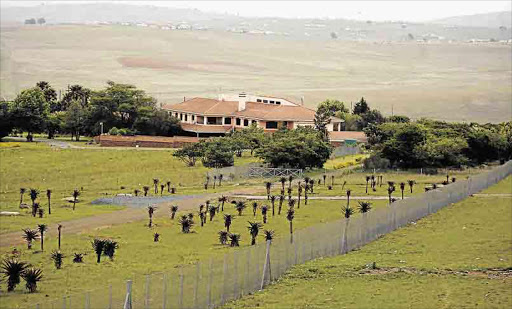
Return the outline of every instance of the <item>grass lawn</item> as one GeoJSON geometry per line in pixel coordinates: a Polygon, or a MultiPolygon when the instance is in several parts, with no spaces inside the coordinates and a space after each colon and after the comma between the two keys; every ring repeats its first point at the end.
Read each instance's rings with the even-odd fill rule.
{"type": "MultiPolygon", "coordinates": [[[[91,206],[90,202],[100,197],[120,193],[131,193],[137,188],[142,191],[144,184],[151,187],[150,194],[153,194],[153,178],[158,178],[163,182],[170,180],[177,189],[177,194],[192,194],[205,192],[202,186],[208,169],[199,164],[191,168],[172,156],[170,151],[137,151],[132,149],[122,150],[98,149],[66,149],[52,148],[43,143],[9,142],[0,142],[0,211],[20,211],[19,206],[20,199],[19,188],[27,188],[23,201],[30,205],[31,201],[28,192],[29,188],[39,189],[40,193],[38,200],[47,213],[46,189],[52,189],[52,215],[36,222],[56,222],[124,208],[117,206],[91,206]],[[70,197],[75,188],[82,190],[76,212],[69,211],[69,203],[61,199],[70,197]]],[[[12,231],[32,225],[36,221],[25,210],[21,210],[20,218],[0,217],[0,232],[12,231]]],[[[229,175],[225,175],[222,187],[215,190],[209,188],[208,193],[221,192],[235,188],[234,183],[229,181],[229,175]]],[[[240,165],[256,161],[254,157],[245,156],[235,159],[235,164],[240,165]]]]}
{"type": "MultiPolygon", "coordinates": [[[[225,308],[452,308],[509,308],[512,304],[512,277],[502,272],[512,269],[512,211],[510,197],[472,197],[445,208],[425,219],[389,234],[347,255],[315,260],[295,267],[274,284],[269,286],[263,291],[229,304],[225,308]],[[377,269],[370,269],[364,266],[376,262],[377,269]],[[495,270],[502,270],[501,275],[495,270]],[[483,273],[492,269],[496,271],[483,273]]],[[[481,193],[512,193],[510,176],[505,180],[481,193]]]]}
{"type": "MultiPolygon", "coordinates": [[[[232,252],[233,248],[219,245],[217,232],[223,229],[222,213],[218,214],[212,222],[208,222],[204,227],[200,227],[196,216],[196,223],[191,234],[182,234],[178,221],[179,212],[173,222],[167,216],[155,218],[156,227],[148,228],[146,220],[83,233],[78,235],[66,235],[64,228],[62,252],[67,256],[62,270],[55,270],[49,254],[57,247],[57,238],[45,237],[45,251],[41,254],[38,241],[30,252],[25,245],[18,247],[21,252],[21,259],[43,269],[44,278],[39,285],[40,292],[28,295],[21,284],[13,293],[4,294],[5,284],[1,285],[2,293],[0,307],[11,308],[20,307],[61,297],[65,295],[99,288],[103,286],[107,287],[109,282],[113,282],[124,290],[123,279],[135,278],[144,274],[172,269],[179,265],[190,264],[200,260],[205,261],[214,256],[232,252]],[[118,241],[120,245],[113,263],[106,258],[100,265],[96,265],[94,253],[89,242],[95,237],[111,238],[118,241]],[[73,252],[87,253],[84,264],[72,264],[71,259],[73,252]],[[153,232],[161,233],[161,241],[157,243],[153,242],[153,232]]],[[[306,206],[302,205],[296,212],[293,229],[300,229],[316,224],[341,218],[341,207],[346,204],[343,202],[313,201],[306,206]]],[[[252,214],[252,208],[249,204],[242,217],[235,216],[230,232],[241,234],[241,247],[250,246],[250,236],[247,229],[249,220],[262,222],[261,212],[254,218],[252,214]]],[[[289,227],[285,214],[286,205],[283,206],[283,213],[278,217],[276,203],[276,216],[273,218],[269,210],[268,222],[263,228],[275,230],[277,237],[288,237],[289,227]]],[[[236,212],[232,204],[225,204],[225,212],[235,214],[236,212]]],[[[385,201],[376,201],[372,207],[387,207],[385,201]]],[[[2,248],[4,257],[8,255],[12,248],[2,248]]],[[[168,209],[157,209],[157,212],[168,212],[168,209]]],[[[258,242],[264,241],[258,237],[258,242]]]]}

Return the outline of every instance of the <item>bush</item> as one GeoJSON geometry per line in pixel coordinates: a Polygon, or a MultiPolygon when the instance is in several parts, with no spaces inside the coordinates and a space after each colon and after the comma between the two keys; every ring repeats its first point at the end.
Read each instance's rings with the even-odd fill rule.
{"type": "Polygon", "coordinates": [[[378,155],[373,155],[363,161],[363,165],[365,169],[387,169],[391,167],[390,160],[389,160],[378,155]]]}
{"type": "Polygon", "coordinates": [[[116,127],[112,127],[109,131],[109,133],[108,131],[109,135],[119,135],[119,131],[116,127]]]}

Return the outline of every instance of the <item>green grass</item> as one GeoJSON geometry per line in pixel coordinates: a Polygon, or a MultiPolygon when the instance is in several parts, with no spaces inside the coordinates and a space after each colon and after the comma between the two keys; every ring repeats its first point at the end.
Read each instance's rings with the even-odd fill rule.
{"type": "MultiPolygon", "coordinates": [[[[472,197],[443,209],[429,217],[387,235],[347,255],[315,260],[293,268],[281,279],[263,291],[229,304],[224,308],[434,308],[506,308],[512,305],[510,290],[512,283],[510,276],[494,278],[481,273],[465,274],[456,272],[492,269],[510,269],[512,265],[512,229],[512,211],[510,198],[472,197]],[[376,261],[378,270],[370,271],[364,266],[376,261]]],[[[510,181],[512,176],[483,192],[511,193],[510,181]]]]}
{"type": "MultiPolygon", "coordinates": [[[[9,142],[0,142],[0,211],[19,211],[19,188],[38,188],[40,192],[38,200],[44,209],[47,209],[46,189],[52,189],[52,202],[54,210],[51,216],[45,217],[45,222],[50,223],[121,209],[122,207],[91,206],[90,202],[100,197],[120,193],[131,193],[137,188],[142,191],[142,186],[147,185],[153,188],[153,178],[158,178],[163,182],[170,180],[177,189],[177,194],[196,194],[205,192],[202,185],[209,170],[200,164],[191,168],[171,155],[172,151],[149,151],[98,149],[68,149],[52,148],[43,143],[9,142]],[[67,211],[68,202],[62,202],[63,198],[70,197],[75,187],[81,190],[80,200],[74,213],[67,211]]],[[[25,224],[32,224],[34,220],[22,209],[20,218],[0,217],[0,233],[25,228],[25,224]]],[[[222,187],[215,189],[209,189],[207,193],[220,192],[236,188],[235,184],[229,180],[229,175],[225,175],[222,187]]],[[[235,165],[241,165],[257,160],[246,155],[235,159],[235,165]]],[[[24,202],[31,205],[30,196],[26,192],[24,202]]]]}
{"type": "MultiPolygon", "coordinates": [[[[44,277],[39,286],[39,293],[27,294],[21,284],[14,293],[4,294],[0,307],[16,307],[57,298],[63,295],[99,288],[113,282],[122,287],[122,280],[137,277],[143,274],[173,269],[179,265],[190,264],[232,251],[232,248],[219,245],[217,232],[223,229],[222,212],[201,228],[197,222],[191,234],[182,234],[178,223],[179,213],[173,222],[168,216],[155,218],[156,227],[151,229],[147,227],[147,220],[106,228],[96,231],[88,231],[78,235],[66,235],[64,230],[62,251],[67,257],[62,270],[56,270],[50,260],[50,253],[58,245],[55,237],[45,237],[45,253],[39,252],[39,243],[35,243],[33,251],[28,251],[25,245],[18,247],[21,251],[21,259],[43,269],[44,277]],[[99,265],[95,264],[94,253],[89,242],[95,237],[114,238],[120,245],[114,263],[106,259],[99,265]],[[71,263],[72,252],[87,253],[84,264],[80,265],[71,263]],[[152,239],[154,231],[161,234],[161,241],[155,244],[152,239]]],[[[345,203],[316,201],[296,209],[294,224],[295,230],[341,218],[341,208],[345,203]]],[[[254,219],[250,204],[242,217],[236,217],[229,231],[242,234],[241,247],[250,246],[250,236],[247,229],[247,221],[262,221],[260,212],[254,219]]],[[[286,203],[283,207],[283,213],[278,217],[276,203],[276,214],[274,218],[269,211],[268,221],[264,228],[275,230],[277,237],[288,237],[289,226],[285,216],[286,203]]],[[[232,204],[225,204],[225,213],[236,213],[232,204]]],[[[373,204],[375,208],[386,207],[385,200],[373,204]]],[[[168,213],[168,208],[157,209],[157,213],[168,213]]],[[[5,257],[12,248],[1,248],[5,257]]],[[[258,242],[263,241],[262,237],[258,237],[258,242]]]]}

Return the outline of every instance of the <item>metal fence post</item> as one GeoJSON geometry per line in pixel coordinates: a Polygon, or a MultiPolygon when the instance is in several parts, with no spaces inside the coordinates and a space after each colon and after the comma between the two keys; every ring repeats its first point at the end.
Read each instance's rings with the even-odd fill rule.
{"type": "Polygon", "coordinates": [[[212,307],[211,300],[211,289],[213,278],[213,261],[214,260],[210,259],[209,266],[209,276],[207,286],[207,309],[209,309],[212,307]]]}
{"type": "Polygon", "coordinates": [[[244,293],[251,288],[248,285],[250,281],[250,271],[249,273],[250,266],[250,262],[251,252],[252,248],[247,250],[246,259],[244,282],[242,290],[242,296],[246,294],[244,293]]]}
{"type": "Polygon", "coordinates": [[[112,309],[112,284],[110,284],[109,287],[109,300],[108,309],[112,309]]]}
{"type": "Polygon", "coordinates": [[[238,256],[237,251],[236,249],[233,253],[234,262],[233,267],[233,279],[234,277],[233,286],[233,297],[236,299],[238,296],[238,256]]]}
{"type": "Polygon", "coordinates": [[[226,289],[227,285],[227,254],[224,255],[223,268],[223,284],[221,298],[221,304],[224,304],[225,298],[226,289]]]}
{"type": "Polygon", "coordinates": [[[86,309],[90,309],[90,292],[86,292],[85,299],[85,304],[84,308],[86,309]]]}
{"type": "Polygon", "coordinates": [[[123,309],[132,309],[132,280],[128,280],[127,283],[127,290],[124,304],[123,309]]]}
{"type": "Polygon", "coordinates": [[[66,296],[64,296],[63,299],[62,309],[66,309],[66,296]]]}
{"type": "Polygon", "coordinates": [[[263,269],[263,273],[261,283],[261,287],[259,288],[263,289],[265,283],[265,279],[267,271],[268,269],[269,274],[269,278],[271,278],[270,256],[270,249],[271,241],[269,240],[267,240],[266,246],[265,263],[263,269]]]}
{"type": "Polygon", "coordinates": [[[184,269],[180,268],[180,273],[179,280],[180,278],[179,287],[179,307],[180,309],[183,308],[183,290],[184,288],[183,284],[184,280],[183,270],[184,269]]]}
{"type": "Polygon", "coordinates": [[[196,273],[194,285],[194,295],[193,308],[197,308],[198,298],[198,287],[200,279],[200,269],[201,265],[198,261],[198,263],[196,263],[196,273]]]}
{"type": "Polygon", "coordinates": [[[165,309],[166,309],[167,301],[167,289],[168,279],[167,274],[164,274],[163,277],[163,299],[162,308],[165,309]]]}

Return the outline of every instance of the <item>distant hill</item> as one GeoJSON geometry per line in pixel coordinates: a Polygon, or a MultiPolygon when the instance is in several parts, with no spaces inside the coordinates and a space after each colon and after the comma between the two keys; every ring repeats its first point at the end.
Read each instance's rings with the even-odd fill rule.
{"type": "Polygon", "coordinates": [[[497,12],[491,13],[470,15],[449,17],[432,21],[432,23],[465,27],[474,27],[497,28],[503,27],[512,28],[512,11],[505,11],[503,12],[497,12]]]}

